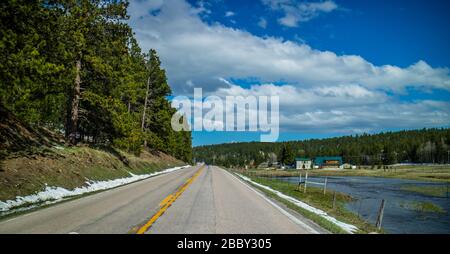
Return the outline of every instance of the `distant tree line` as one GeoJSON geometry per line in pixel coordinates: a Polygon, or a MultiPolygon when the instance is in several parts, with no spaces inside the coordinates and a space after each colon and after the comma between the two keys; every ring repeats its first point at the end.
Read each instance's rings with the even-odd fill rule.
{"type": "Polygon", "coordinates": [[[166,97],[172,93],[165,73],[155,50],[151,50],[147,53],[142,53],[131,29],[126,22],[128,1],[86,0],[59,0],[55,1],[43,0],[5,0],[0,2],[0,106],[7,108],[24,121],[32,125],[43,127],[63,133],[68,143],[75,145],[80,142],[111,145],[137,153],[141,152],[144,146],[165,152],[185,161],[190,161],[192,156],[191,143],[191,133],[186,131],[176,132],[172,130],[170,120],[175,111],[166,97]]]}
{"type": "Polygon", "coordinates": [[[371,135],[367,134],[321,139],[313,139],[301,141],[296,141],[269,143],[251,142],[214,145],[194,147],[194,157],[196,161],[204,161],[209,164],[214,164],[228,167],[247,166],[256,166],[264,162],[271,163],[275,160],[286,165],[292,163],[295,157],[342,156],[344,162],[359,165],[388,165],[398,163],[448,163],[450,147],[450,129],[446,128],[427,129],[380,133],[371,135]]]}

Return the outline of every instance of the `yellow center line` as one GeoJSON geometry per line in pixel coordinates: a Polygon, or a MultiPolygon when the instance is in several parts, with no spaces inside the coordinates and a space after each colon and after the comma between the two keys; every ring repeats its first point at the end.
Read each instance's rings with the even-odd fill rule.
{"type": "Polygon", "coordinates": [[[159,205],[160,209],[152,216],[150,220],[137,230],[137,234],[144,234],[153,224],[160,216],[164,214],[164,213],[175,201],[188,187],[200,174],[204,167],[204,165],[203,164],[196,172],[192,177],[191,177],[173,193],[169,195],[161,201],[159,205]]]}
{"type": "Polygon", "coordinates": [[[159,206],[161,207],[165,205],[172,197],[173,199],[173,195],[171,194],[169,195],[165,198],[165,199],[160,202],[159,206]]]}

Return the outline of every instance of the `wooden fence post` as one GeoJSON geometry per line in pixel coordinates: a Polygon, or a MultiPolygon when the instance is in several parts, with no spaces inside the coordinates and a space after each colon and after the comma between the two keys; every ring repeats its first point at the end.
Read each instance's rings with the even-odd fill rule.
{"type": "Polygon", "coordinates": [[[304,193],[306,193],[307,185],[308,173],[306,170],[305,176],[304,189],[304,193]]]}
{"type": "Polygon", "coordinates": [[[446,188],[446,197],[449,198],[449,184],[447,181],[446,188]]]}
{"type": "Polygon", "coordinates": [[[301,186],[302,178],[302,174],[300,171],[299,175],[299,179],[298,188],[299,192],[301,189],[300,190],[301,186]]]}
{"type": "Polygon", "coordinates": [[[376,223],[376,227],[379,229],[381,229],[381,226],[383,218],[385,205],[385,200],[383,199],[380,206],[378,214],[376,223]]]}
{"type": "Polygon", "coordinates": [[[333,197],[333,201],[332,208],[334,211],[336,207],[336,191],[334,191],[333,197]]]}

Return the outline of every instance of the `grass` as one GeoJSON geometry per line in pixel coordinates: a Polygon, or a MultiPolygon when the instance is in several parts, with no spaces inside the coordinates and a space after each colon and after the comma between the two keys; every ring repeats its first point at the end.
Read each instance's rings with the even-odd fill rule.
{"type": "Polygon", "coordinates": [[[446,197],[447,195],[447,190],[448,192],[447,186],[425,186],[407,185],[403,185],[402,187],[401,185],[401,190],[418,193],[430,196],[437,197],[446,197]]]}
{"type": "Polygon", "coordinates": [[[122,151],[94,148],[81,146],[79,147],[65,147],[53,148],[45,153],[34,154],[27,156],[15,156],[2,161],[2,168],[0,172],[0,200],[6,200],[15,199],[16,196],[24,196],[29,195],[44,189],[46,185],[51,186],[57,186],[69,189],[84,186],[88,180],[95,181],[116,179],[129,176],[129,173],[138,174],[143,174],[150,173],[167,168],[181,165],[185,163],[164,154],[159,154],[155,155],[145,151],[139,156],[126,153],[122,151]]]}
{"type": "MultiPolygon", "coordinates": [[[[324,195],[322,189],[308,186],[306,193],[303,193],[303,189],[299,191],[297,184],[288,183],[279,180],[262,177],[248,176],[254,181],[293,197],[314,207],[322,210],[326,212],[330,215],[343,222],[354,225],[360,229],[359,233],[377,232],[382,233],[382,231],[377,230],[375,226],[371,225],[355,214],[349,211],[345,208],[345,204],[353,199],[351,196],[341,193],[336,193],[336,205],[333,210],[333,192],[328,192],[324,195]]],[[[320,216],[297,206],[288,201],[280,198],[273,193],[255,186],[256,187],[264,192],[269,196],[285,204],[290,208],[298,212],[307,218],[310,219],[325,229],[333,233],[347,233],[343,229],[320,216]]]]}
{"type": "MultiPolygon", "coordinates": [[[[308,170],[308,174],[311,176],[360,176],[381,177],[394,178],[418,180],[429,181],[450,182],[450,165],[443,165],[421,166],[423,165],[411,166],[389,166],[389,168],[383,169],[372,169],[369,167],[364,167],[356,169],[348,169],[330,170],[316,169],[308,170]]],[[[296,176],[299,174],[299,170],[280,170],[270,169],[268,170],[254,169],[248,171],[248,173],[263,176],[296,176]]],[[[303,175],[304,171],[302,171],[303,175]]]]}
{"type": "Polygon", "coordinates": [[[415,202],[402,203],[401,206],[403,208],[416,211],[419,212],[426,213],[424,212],[433,213],[445,213],[446,211],[441,207],[431,202],[421,202],[413,201],[415,202]]]}
{"type": "Polygon", "coordinates": [[[254,186],[257,188],[262,191],[268,196],[284,204],[289,208],[296,211],[325,229],[332,233],[339,234],[345,234],[349,233],[347,232],[340,227],[320,216],[312,212],[297,206],[290,202],[286,200],[279,197],[273,193],[264,189],[257,187],[259,186],[254,186]]]}

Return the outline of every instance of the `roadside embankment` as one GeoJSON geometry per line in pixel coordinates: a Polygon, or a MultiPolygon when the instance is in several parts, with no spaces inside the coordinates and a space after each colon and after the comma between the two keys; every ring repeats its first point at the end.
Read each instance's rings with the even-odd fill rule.
{"type": "Polygon", "coordinates": [[[37,202],[49,200],[106,189],[154,175],[157,172],[187,164],[164,153],[145,149],[138,155],[125,152],[106,145],[95,145],[81,144],[77,146],[67,146],[61,133],[51,131],[41,127],[29,125],[20,120],[13,114],[0,105],[0,211],[3,211],[37,202]]]}
{"type": "Polygon", "coordinates": [[[49,188],[61,188],[70,191],[79,188],[92,186],[92,184],[102,181],[108,181],[116,179],[127,179],[134,176],[143,176],[171,168],[187,164],[163,153],[158,152],[152,153],[145,151],[138,156],[109,148],[107,149],[96,149],[88,147],[67,147],[60,146],[50,148],[44,153],[9,158],[2,161],[2,167],[0,171],[0,201],[15,200],[19,197],[23,197],[39,193],[49,188]]]}

